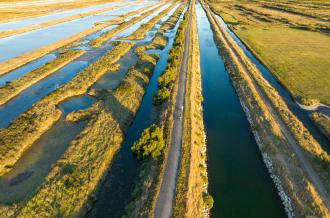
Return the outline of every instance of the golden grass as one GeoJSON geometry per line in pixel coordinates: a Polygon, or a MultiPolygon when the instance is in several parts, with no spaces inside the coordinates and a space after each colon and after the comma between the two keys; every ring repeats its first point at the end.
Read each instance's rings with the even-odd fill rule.
{"type": "MultiPolygon", "coordinates": [[[[172,126],[173,124],[173,113],[175,105],[175,99],[177,91],[177,81],[176,84],[173,88],[171,96],[170,101],[166,106],[162,107],[159,116],[159,124],[163,129],[167,146],[165,149],[164,156],[158,160],[150,159],[145,160],[142,164],[141,169],[139,175],[139,179],[132,194],[133,200],[127,205],[125,209],[125,213],[124,217],[139,216],[137,217],[146,216],[151,217],[153,215],[157,198],[160,188],[162,182],[164,166],[165,166],[168,149],[168,145],[170,140],[172,126]]],[[[157,35],[162,34],[167,30],[173,28],[178,21],[182,12],[185,7],[179,7],[173,14],[162,26],[158,31],[157,35]]],[[[185,21],[180,23],[181,28],[178,30],[177,35],[182,34],[185,21]]],[[[153,46],[153,44],[157,42],[155,37],[153,41],[150,45],[145,46],[151,48],[158,47],[157,45],[153,46]]],[[[171,59],[170,55],[167,59],[171,59]]]]}
{"type": "MultiPolygon", "coordinates": [[[[236,2],[230,1],[221,1],[211,4],[213,9],[222,16],[225,21],[229,24],[231,28],[258,58],[266,65],[282,84],[287,88],[294,98],[302,103],[306,102],[319,101],[325,104],[330,104],[330,98],[329,91],[330,83],[328,78],[330,77],[330,37],[327,33],[330,28],[329,22],[313,16],[313,12],[307,12],[301,9],[300,11],[308,14],[295,13],[288,10],[300,5],[305,7],[303,1],[297,1],[296,4],[292,4],[287,1],[281,1],[287,5],[275,9],[277,3],[265,1],[261,2],[245,1],[240,1],[236,2]],[[283,7],[289,9],[282,11],[283,7]],[[268,7],[274,5],[275,8],[268,7]]],[[[316,7],[319,5],[317,1],[313,1],[308,4],[316,7]]]]}
{"type": "Polygon", "coordinates": [[[205,149],[205,134],[203,122],[202,105],[201,75],[200,68],[200,58],[199,45],[196,21],[195,3],[192,3],[192,15],[190,39],[191,41],[187,76],[185,105],[184,128],[184,135],[182,149],[181,165],[179,175],[179,181],[177,185],[176,198],[173,216],[176,217],[204,217],[204,213],[203,193],[207,191],[207,173],[205,149]]]}
{"type": "Polygon", "coordinates": [[[94,105],[96,113],[93,114],[87,126],[79,136],[70,145],[68,149],[51,171],[45,183],[38,192],[27,204],[22,210],[18,217],[23,217],[30,215],[51,217],[61,215],[65,217],[69,217],[83,214],[87,211],[82,210],[88,202],[90,195],[95,192],[101,180],[112,161],[124,138],[124,134],[138,109],[154,67],[156,63],[156,56],[147,54],[138,54],[139,58],[139,63],[134,67],[130,69],[124,80],[117,89],[112,92],[104,94],[98,102],[94,105]],[[73,166],[69,173],[64,173],[65,169],[69,166],[73,166]]]}
{"type": "Polygon", "coordinates": [[[84,94],[91,85],[107,72],[115,70],[117,67],[113,64],[129,51],[134,44],[130,42],[121,42],[108,53],[100,59],[80,72],[69,82],[65,84],[33,105],[34,106],[21,115],[6,129],[0,129],[0,176],[11,170],[12,167],[25,151],[27,149],[61,117],[61,111],[56,106],[61,102],[71,97],[84,94]]]}
{"type": "MultiPolygon", "coordinates": [[[[76,9],[87,7],[114,2],[113,0],[79,0],[79,3],[76,1],[46,4],[44,6],[43,4],[30,6],[18,6],[10,8],[0,8],[0,22],[7,22],[20,20],[35,17],[41,16],[53,13],[55,12],[53,11],[64,10],[62,11],[76,9]]],[[[14,4],[14,1],[10,1],[11,4],[14,4]]],[[[10,2],[6,0],[3,1],[7,1],[4,3],[6,3],[10,2]]],[[[26,3],[28,3],[27,0],[26,3]]]]}
{"type": "Polygon", "coordinates": [[[75,20],[84,18],[84,17],[96,15],[104,12],[113,10],[117,9],[131,5],[138,4],[135,2],[131,3],[129,3],[117,6],[114,6],[96,10],[89,12],[74,15],[62,18],[44,22],[37,25],[32,25],[17,29],[0,31],[0,38],[3,38],[18,34],[21,34],[26,32],[35,30],[52,26],[63,23],[68,22],[75,20]]]}
{"type": "Polygon", "coordinates": [[[150,21],[145,24],[142,24],[141,27],[129,36],[122,39],[131,40],[140,40],[144,38],[147,31],[150,31],[161,19],[162,18],[170,12],[176,5],[177,4],[172,4],[164,10],[160,12],[157,16],[153,17],[150,21]]]}
{"type": "Polygon", "coordinates": [[[285,27],[270,27],[266,29],[255,27],[257,28],[249,28],[245,30],[241,29],[237,31],[238,36],[251,48],[258,57],[274,74],[278,79],[290,92],[298,101],[302,98],[313,99],[318,99],[323,103],[330,104],[330,72],[330,37],[320,33],[294,29],[285,27]]]}
{"type": "Polygon", "coordinates": [[[316,113],[312,113],[311,116],[312,121],[315,123],[326,136],[329,140],[330,138],[330,117],[326,115],[321,113],[315,112],[316,113]]]}
{"type": "Polygon", "coordinates": [[[150,5],[145,7],[127,14],[121,17],[115,19],[110,22],[106,22],[100,23],[88,29],[74,35],[68,38],[66,38],[57,42],[40,48],[26,53],[22,55],[8,60],[0,63],[0,76],[9,72],[24,65],[53,51],[76,41],[79,42],[80,39],[86,36],[103,29],[113,24],[112,22],[120,20],[125,19],[129,16],[131,16],[138,13],[143,10],[152,6],[153,5],[150,5]]]}
{"type": "MultiPolygon", "coordinates": [[[[89,43],[92,47],[99,47],[104,43],[109,40],[114,36],[131,26],[139,22],[145,18],[146,17],[152,14],[164,6],[163,3],[155,8],[147,11],[143,13],[139,16],[133,18],[128,21],[125,21],[116,28],[109,31],[101,35],[101,36],[94,40],[89,43]]],[[[146,10],[146,8],[150,8],[155,5],[154,4],[149,6],[148,7],[137,10],[138,13],[146,10]]]]}
{"type": "MultiPolygon", "coordinates": [[[[208,13],[209,18],[214,29],[215,34],[225,60],[226,66],[229,71],[230,75],[241,101],[243,108],[247,115],[260,148],[263,156],[271,173],[280,177],[281,184],[275,182],[277,186],[282,185],[287,195],[291,198],[293,212],[286,201],[285,208],[288,213],[292,214],[292,212],[298,216],[326,216],[324,212],[326,207],[320,199],[319,193],[311,192],[310,183],[308,178],[304,173],[300,164],[288,144],[287,140],[284,136],[279,125],[257,89],[256,83],[249,73],[249,67],[244,65],[239,58],[245,58],[239,50],[236,50],[241,57],[235,56],[238,54],[233,52],[233,46],[230,41],[226,39],[228,36],[224,30],[215,28],[216,24],[212,16],[208,13]]],[[[284,108],[279,109],[282,117],[288,115],[294,127],[290,127],[290,129],[296,128],[293,133],[297,138],[297,131],[303,134],[305,130],[295,118],[287,114],[287,107],[280,105],[284,108]]],[[[323,152],[315,145],[315,141],[307,134],[303,139],[298,137],[298,140],[303,149],[317,149],[313,152],[323,152]],[[312,148],[306,148],[307,145],[312,148]],[[314,148],[310,145],[313,144],[314,148]]],[[[255,71],[254,74],[258,82],[266,92],[274,94],[274,90],[269,87],[264,87],[262,84],[255,71]]],[[[268,96],[271,100],[275,100],[281,103],[281,99],[276,96],[268,96]]],[[[314,165],[319,163],[313,159],[309,159],[314,165]]],[[[317,167],[318,172],[325,173],[317,167]]],[[[328,187],[326,181],[324,186],[328,187]]],[[[307,156],[310,157],[307,151],[307,156]]],[[[273,106],[277,109],[277,106],[273,106]]]]}
{"type": "Polygon", "coordinates": [[[61,55],[50,62],[34,70],[2,87],[0,87],[0,105],[4,104],[16,96],[24,90],[34,84],[48,76],[54,73],[63,67],[79,57],[85,53],[85,51],[79,50],[66,50],[61,55]]]}

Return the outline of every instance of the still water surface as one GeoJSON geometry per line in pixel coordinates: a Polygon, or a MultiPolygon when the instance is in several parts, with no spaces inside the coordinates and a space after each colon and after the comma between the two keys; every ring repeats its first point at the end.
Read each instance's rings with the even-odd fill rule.
{"type": "Polygon", "coordinates": [[[210,25],[205,13],[198,3],[197,8],[199,41],[200,43],[202,78],[203,94],[204,100],[203,105],[204,123],[206,128],[208,157],[209,187],[209,191],[214,198],[215,204],[211,212],[212,217],[254,218],[261,217],[277,218],[285,216],[284,210],[276,189],[269,175],[261,157],[258,147],[250,130],[250,126],[243,111],[238,98],[232,85],[222,59],[218,52],[210,25]]]}

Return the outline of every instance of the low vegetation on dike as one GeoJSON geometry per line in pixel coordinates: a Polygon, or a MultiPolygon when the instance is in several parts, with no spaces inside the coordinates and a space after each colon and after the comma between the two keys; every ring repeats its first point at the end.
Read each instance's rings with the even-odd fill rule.
{"type": "Polygon", "coordinates": [[[122,39],[131,40],[140,40],[144,38],[146,32],[151,30],[159,21],[173,9],[176,5],[175,3],[171,4],[171,5],[151,19],[148,23],[142,24],[140,28],[129,36],[122,39]]]}
{"type": "MultiPolygon", "coordinates": [[[[139,22],[148,16],[149,16],[154,13],[158,10],[165,6],[163,4],[158,6],[143,13],[142,14],[127,21],[124,20],[129,17],[133,15],[127,16],[125,16],[125,18],[119,26],[114,29],[110,30],[103,34],[101,36],[94,40],[89,43],[92,47],[99,47],[106,42],[119,33],[131,26],[139,22]]],[[[150,8],[155,5],[152,5],[135,11],[138,13],[146,10],[150,8]]]]}
{"type": "Polygon", "coordinates": [[[95,15],[103,13],[109,11],[117,9],[128,6],[133,4],[135,3],[128,3],[126,4],[109,7],[99,9],[83,13],[76,14],[69,16],[53,20],[48,21],[38,24],[34,24],[20,28],[16,29],[12,29],[8,30],[0,31],[0,38],[3,38],[8,37],[14,35],[20,34],[31,31],[56,25],[68,22],[86,17],[95,15]]]}
{"type": "Polygon", "coordinates": [[[243,108],[247,116],[260,149],[266,166],[278,190],[288,216],[312,216],[321,217],[327,215],[327,209],[319,194],[305,173],[298,159],[291,149],[288,142],[283,133],[280,127],[269,108],[265,103],[262,97],[258,91],[256,85],[247,70],[236,56],[232,49],[232,45],[225,35],[225,31],[218,29],[213,16],[206,10],[218,43],[221,48],[221,52],[233,83],[241,102],[243,108]]]}
{"type": "Polygon", "coordinates": [[[181,58],[183,53],[183,49],[182,45],[184,42],[185,29],[184,28],[186,25],[187,21],[187,17],[186,15],[178,28],[176,37],[174,42],[173,47],[170,51],[168,62],[166,69],[163,73],[158,80],[158,91],[154,98],[154,104],[157,105],[162,105],[170,98],[171,92],[174,86],[180,66],[181,58]]]}
{"type": "MultiPolygon", "coordinates": [[[[142,49],[134,50],[139,59],[138,63],[129,70],[124,79],[114,91],[106,90],[96,93],[97,102],[87,109],[84,118],[88,123],[87,127],[71,143],[59,161],[53,167],[44,183],[38,191],[36,195],[29,200],[18,213],[18,217],[25,217],[31,215],[41,217],[66,217],[83,216],[89,208],[89,204],[93,201],[101,181],[103,178],[124,139],[125,133],[136,113],[139,107],[141,102],[158,57],[157,55],[147,54],[142,49]]],[[[83,113],[81,111],[72,113],[83,113]]]]}
{"type": "Polygon", "coordinates": [[[329,35],[330,25],[328,21],[329,17],[329,10],[326,10],[326,1],[313,0],[309,1],[290,1],[286,0],[282,1],[229,1],[209,0],[211,8],[218,13],[235,33],[260,60],[266,65],[279,81],[279,82],[285,86],[293,97],[302,104],[309,105],[320,102],[329,105],[330,103],[330,64],[330,39],[329,35]]]}
{"type": "Polygon", "coordinates": [[[330,117],[322,113],[316,112],[314,113],[312,113],[311,116],[312,121],[315,123],[326,136],[329,140],[330,138],[330,117]]]}
{"type": "Polygon", "coordinates": [[[116,62],[131,49],[134,43],[130,42],[121,42],[113,48],[113,49],[100,59],[80,72],[69,82],[65,84],[33,105],[30,109],[22,114],[10,124],[8,128],[0,129],[0,176],[11,170],[12,167],[21,156],[25,150],[29,148],[33,143],[36,140],[52,126],[60,117],[62,113],[56,106],[61,102],[68,98],[82,94],[84,94],[91,85],[107,72],[116,70],[117,66],[113,64],[116,62]]]}
{"type": "MultiPolygon", "coordinates": [[[[159,118],[157,122],[159,124],[154,124],[158,128],[163,130],[163,139],[159,139],[165,141],[165,146],[162,155],[156,158],[146,157],[140,160],[141,164],[140,167],[139,178],[132,195],[133,200],[126,206],[124,216],[122,217],[135,217],[152,216],[162,179],[165,160],[167,155],[173,121],[173,115],[176,93],[176,88],[174,87],[170,98],[167,104],[162,106],[159,114],[159,118]]],[[[174,13],[162,26],[158,32],[158,34],[164,33],[164,32],[173,28],[179,20],[184,7],[180,7],[174,13]]],[[[184,32],[187,22],[182,20],[177,31],[176,37],[177,39],[180,32],[184,32]]],[[[151,45],[157,41],[155,37],[151,45]]],[[[171,59],[171,51],[167,60],[171,59]]],[[[187,14],[186,12],[184,20],[186,19],[187,14]]]]}
{"type": "Polygon", "coordinates": [[[132,147],[132,151],[137,155],[137,158],[141,160],[148,157],[156,158],[162,155],[164,150],[165,144],[163,137],[163,129],[154,124],[148,128],[144,130],[141,136],[138,141],[134,143],[132,147]]]}
{"type": "MultiPolygon", "coordinates": [[[[26,53],[22,55],[8,60],[0,63],[0,76],[7,73],[39,58],[57,49],[66,49],[67,46],[71,46],[74,44],[79,44],[82,38],[89,35],[101,30],[114,24],[120,21],[121,22],[127,18],[135,15],[155,5],[157,3],[150,5],[140,9],[133,11],[114,19],[110,19],[103,22],[102,23],[98,23],[90,28],[89,28],[70,37],[61,40],[57,42],[26,53]]],[[[120,32],[119,30],[116,34],[120,32]]],[[[95,46],[98,47],[100,46],[95,46]]]]}
{"type": "Polygon", "coordinates": [[[262,75],[260,71],[254,66],[244,53],[241,48],[239,48],[226,31],[222,29],[222,33],[223,33],[227,40],[232,41],[231,44],[235,48],[238,53],[238,58],[240,58],[241,63],[245,66],[253,81],[259,89],[265,96],[265,98],[269,100],[272,106],[291,132],[298,144],[302,149],[324,182],[327,190],[330,191],[330,157],[327,153],[313,137],[303,124],[291,111],[288,107],[283,99],[279,94],[268,82],[262,75]]]}
{"type": "Polygon", "coordinates": [[[84,8],[104,4],[111,2],[114,2],[114,0],[79,0],[78,4],[76,0],[74,1],[63,1],[59,4],[55,2],[49,2],[49,4],[34,4],[33,7],[24,4],[28,1],[17,0],[13,0],[9,1],[5,0],[0,0],[0,3],[8,4],[9,3],[16,6],[15,7],[5,8],[0,9],[0,22],[3,23],[20,20],[28,18],[36,17],[46,15],[55,12],[53,11],[64,10],[62,11],[82,8],[84,8]],[[23,3],[23,5],[19,4],[23,3]]]}
{"type": "Polygon", "coordinates": [[[186,87],[186,91],[184,119],[184,127],[183,140],[181,154],[181,161],[177,184],[175,202],[173,212],[173,217],[207,217],[210,209],[213,207],[213,197],[207,192],[208,180],[206,158],[206,146],[202,107],[202,89],[201,82],[200,59],[200,54],[198,37],[196,19],[196,12],[194,2],[192,0],[191,14],[192,12],[190,39],[191,44],[189,50],[189,55],[186,87]]]}
{"type": "Polygon", "coordinates": [[[86,52],[82,50],[67,50],[62,52],[59,56],[50,62],[42,66],[11,82],[0,88],[0,105],[4,104],[16,96],[21,92],[27,88],[48,76],[54,73],[63,67],[76,59],[86,52]]]}

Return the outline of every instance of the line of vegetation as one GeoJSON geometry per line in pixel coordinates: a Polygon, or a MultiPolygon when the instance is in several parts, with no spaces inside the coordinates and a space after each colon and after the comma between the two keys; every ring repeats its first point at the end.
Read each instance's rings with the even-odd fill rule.
{"type": "Polygon", "coordinates": [[[82,50],[67,50],[62,52],[61,52],[60,56],[54,59],[50,62],[42,66],[15,80],[8,83],[4,86],[0,88],[0,105],[7,103],[10,100],[27,88],[41,80],[54,73],[79,57],[86,52],[82,50]]]}
{"type": "Polygon", "coordinates": [[[291,132],[300,146],[306,154],[310,161],[318,172],[324,181],[327,189],[330,191],[330,157],[327,153],[313,137],[305,127],[301,121],[293,114],[277,91],[272,87],[255,66],[246,56],[240,47],[236,45],[236,44],[226,31],[227,30],[220,29],[226,38],[226,40],[231,41],[230,44],[237,53],[238,57],[244,66],[247,67],[247,70],[257,85],[260,89],[267,97],[273,106],[276,110],[278,114],[291,132]]]}
{"type": "Polygon", "coordinates": [[[172,4],[167,8],[154,17],[148,22],[144,24],[142,24],[140,28],[129,36],[122,39],[131,40],[140,40],[144,38],[146,32],[151,30],[159,21],[173,9],[176,5],[177,4],[172,4]]]}
{"type": "Polygon", "coordinates": [[[113,10],[118,9],[132,5],[137,4],[136,2],[132,2],[130,3],[126,3],[126,4],[109,7],[96,10],[89,12],[82,13],[54,20],[44,22],[36,25],[32,25],[24,27],[17,29],[12,29],[8,30],[0,31],[0,38],[3,38],[11,36],[18,34],[20,34],[31,31],[56,25],[63,23],[69,22],[74,20],[81,19],[85,17],[96,15],[104,12],[113,10]]]}
{"type": "MultiPolygon", "coordinates": [[[[139,59],[137,64],[131,68],[121,83],[114,91],[104,90],[95,96],[98,100],[92,107],[93,113],[90,113],[88,125],[76,139],[72,141],[69,147],[65,153],[52,169],[45,182],[37,193],[32,199],[28,201],[17,217],[35,216],[36,217],[68,217],[83,216],[89,207],[88,203],[92,202],[99,186],[114,157],[123,141],[125,133],[136,113],[139,107],[156,63],[159,56],[145,53],[143,49],[139,49],[135,51],[139,59]]],[[[128,47],[128,44],[123,43],[122,45],[128,47]]]]}
{"type": "Polygon", "coordinates": [[[202,101],[201,73],[200,68],[200,54],[198,37],[196,19],[195,1],[192,0],[191,9],[192,13],[190,39],[190,49],[187,75],[186,90],[184,120],[184,128],[180,169],[178,177],[175,202],[173,210],[173,217],[207,217],[211,208],[213,207],[213,197],[207,192],[208,182],[206,156],[206,146],[204,126],[203,122],[202,101]]]}
{"type": "Polygon", "coordinates": [[[71,97],[83,94],[87,91],[89,87],[103,75],[108,72],[116,70],[118,66],[113,64],[116,62],[131,49],[134,43],[130,42],[119,42],[113,49],[100,59],[80,72],[69,82],[65,84],[55,91],[45,97],[32,106],[29,110],[19,116],[8,128],[0,129],[0,176],[11,170],[13,166],[23,153],[27,149],[60,118],[62,111],[56,107],[59,103],[71,97]]]}
{"type": "MultiPolygon", "coordinates": [[[[155,129],[162,130],[162,137],[159,136],[156,143],[145,143],[146,147],[152,147],[153,144],[162,145],[162,141],[165,141],[165,147],[161,146],[156,149],[157,153],[161,153],[160,157],[156,154],[156,158],[153,158],[152,155],[147,156],[140,160],[141,163],[138,181],[132,194],[133,199],[126,207],[124,217],[143,217],[147,216],[149,217],[153,216],[155,206],[160,187],[162,181],[164,166],[165,168],[167,154],[171,136],[171,130],[173,125],[173,121],[175,102],[177,91],[178,81],[172,81],[175,83],[170,91],[172,92],[166,104],[163,104],[159,113],[159,119],[149,128],[147,128],[146,132],[150,132],[150,128],[155,129]]],[[[187,23],[187,14],[186,12],[178,28],[175,41],[169,55],[167,68],[170,66],[169,61],[173,59],[176,54],[174,51],[178,51],[179,46],[182,50],[183,36],[187,23]]],[[[160,34],[174,27],[179,20],[184,7],[177,9],[171,17],[163,24],[158,33],[160,34]]],[[[141,141],[146,141],[143,133],[141,137],[135,144],[141,144],[141,141]]],[[[133,151],[135,146],[133,144],[133,151]]],[[[179,69],[177,68],[177,74],[179,69]]]]}
{"type": "MultiPolygon", "coordinates": [[[[165,6],[162,4],[158,6],[157,7],[147,11],[136,17],[134,17],[128,21],[123,20],[122,24],[121,24],[117,27],[101,35],[101,36],[94,40],[89,43],[92,47],[99,47],[104,43],[111,39],[114,36],[131,26],[139,22],[148,16],[149,16],[154,13],[158,10],[165,6]]],[[[145,8],[143,10],[139,10],[139,11],[143,11],[147,10],[145,8]]],[[[150,9],[148,8],[153,7],[151,6],[147,8],[150,9]]]]}
{"type": "MultiPolygon", "coordinates": [[[[299,102],[308,106],[320,102],[330,105],[330,80],[326,79],[330,76],[329,66],[330,50],[330,39],[329,37],[330,23],[326,21],[329,17],[322,21],[309,17],[278,10],[269,9],[262,6],[266,4],[276,6],[279,2],[238,1],[240,2],[228,1],[209,0],[211,9],[221,16],[228,25],[228,26],[241,40],[246,46],[273,74],[279,82],[285,86],[294,99],[299,102]],[[322,32],[315,32],[317,30],[322,32]]],[[[319,1],[311,1],[307,6],[301,1],[296,1],[296,3],[290,3],[290,1],[283,1],[279,4],[286,5],[283,7],[293,8],[307,14],[312,14],[319,13],[325,15],[324,8],[319,7],[319,1]]]]}
{"type": "Polygon", "coordinates": [[[26,2],[19,0],[5,1],[7,0],[0,0],[1,3],[6,5],[15,6],[15,7],[2,8],[0,11],[0,22],[3,23],[21,20],[30,18],[34,17],[38,17],[49,14],[52,14],[58,11],[64,11],[68,12],[70,10],[95,6],[105,4],[107,4],[111,2],[115,2],[115,0],[80,0],[79,3],[76,1],[61,1],[60,3],[56,2],[40,2],[41,4],[26,5],[26,2]]]}
{"type": "Polygon", "coordinates": [[[329,140],[330,138],[330,117],[322,113],[316,112],[311,114],[311,119],[325,135],[329,140]]]}
{"type": "Polygon", "coordinates": [[[206,9],[207,14],[219,45],[222,49],[220,50],[233,83],[252,128],[257,142],[260,148],[265,163],[278,190],[286,211],[289,216],[323,216],[327,213],[327,209],[309,178],[305,174],[300,163],[287,143],[289,143],[283,134],[279,125],[276,121],[269,109],[263,100],[247,70],[242,64],[232,49],[229,40],[225,38],[226,32],[219,30],[212,14],[206,9]]]}
{"type": "Polygon", "coordinates": [[[82,38],[86,36],[94,33],[107,27],[111,25],[115,22],[124,20],[130,16],[140,13],[140,11],[146,10],[147,8],[151,7],[157,3],[150,5],[127,14],[111,20],[104,22],[98,24],[88,29],[74,35],[68,38],[66,38],[57,42],[26,53],[22,55],[0,63],[0,76],[10,72],[11,71],[20,67],[41,57],[57,49],[63,48],[70,43],[79,42],[82,38]]]}

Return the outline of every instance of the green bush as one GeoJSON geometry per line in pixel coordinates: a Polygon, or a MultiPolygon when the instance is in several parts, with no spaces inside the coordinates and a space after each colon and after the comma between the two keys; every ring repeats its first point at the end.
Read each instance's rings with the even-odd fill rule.
{"type": "Polygon", "coordinates": [[[165,146],[165,142],[163,136],[163,129],[158,127],[157,125],[153,124],[148,128],[144,130],[139,140],[135,142],[131,149],[137,155],[138,159],[143,159],[147,157],[151,156],[154,158],[156,158],[161,155],[163,151],[165,146]]]}
{"type": "Polygon", "coordinates": [[[214,202],[214,200],[212,196],[208,193],[204,192],[203,195],[203,201],[205,205],[209,210],[213,208],[214,202]]]}

